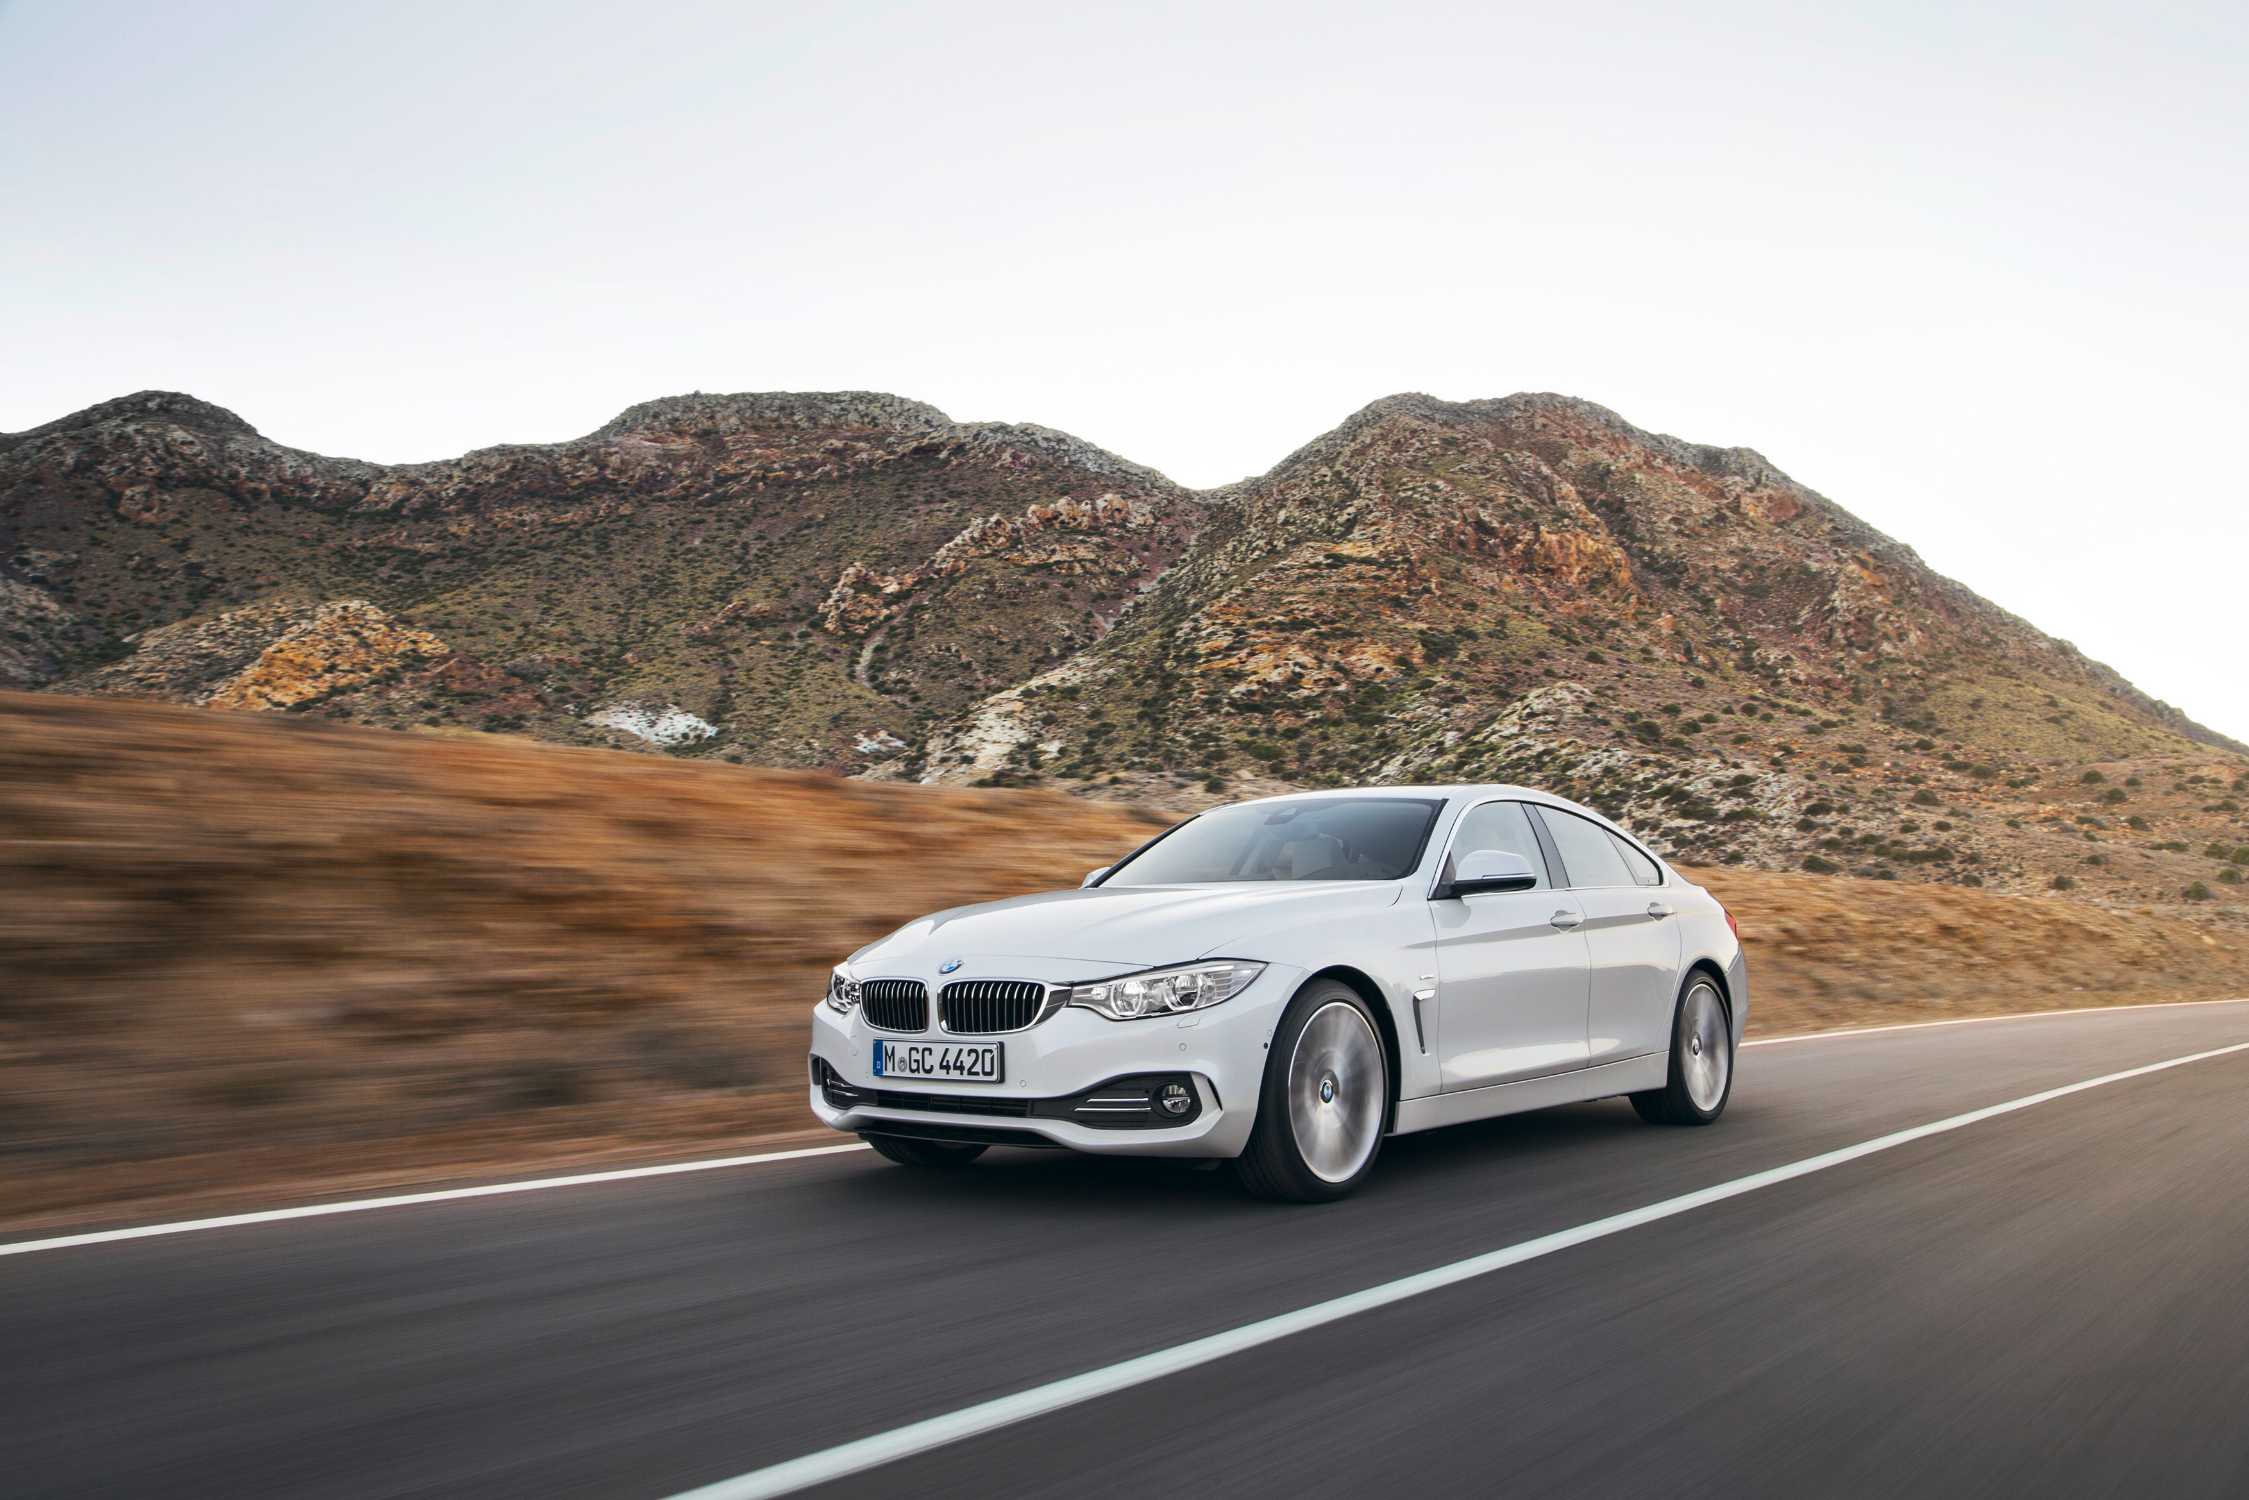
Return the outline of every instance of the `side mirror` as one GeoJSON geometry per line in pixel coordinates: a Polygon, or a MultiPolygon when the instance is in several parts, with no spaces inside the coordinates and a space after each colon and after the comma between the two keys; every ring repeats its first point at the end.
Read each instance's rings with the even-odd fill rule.
{"type": "Polygon", "coordinates": [[[1454,878],[1439,889],[1437,895],[1445,900],[1474,894],[1531,890],[1537,886],[1539,878],[1526,858],[1512,851],[1496,850],[1476,850],[1463,855],[1456,861],[1454,878]]]}
{"type": "Polygon", "coordinates": [[[1111,867],[1106,866],[1095,869],[1087,873],[1081,881],[1080,888],[1090,888],[1098,884],[1109,872],[1111,867]]]}

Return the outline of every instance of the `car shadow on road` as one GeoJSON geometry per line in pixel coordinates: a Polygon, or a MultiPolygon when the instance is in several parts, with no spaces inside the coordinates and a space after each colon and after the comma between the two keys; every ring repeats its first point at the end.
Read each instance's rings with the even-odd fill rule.
{"type": "MultiPolygon", "coordinates": [[[[1198,1163],[1152,1158],[1094,1156],[1070,1152],[995,1148],[969,1168],[937,1171],[901,1168],[855,1173],[833,1184],[834,1191],[865,1198],[890,1210],[917,1203],[949,1214],[970,1206],[982,1216],[1021,1211],[1044,1217],[1082,1213],[1096,1218],[1197,1202],[1207,1211],[1290,1212],[1295,1207],[1253,1200],[1236,1185],[1229,1163],[1198,1163]]],[[[1387,1139],[1375,1171],[1356,1198],[1371,1201],[1400,1192],[1492,1191],[1494,1173],[1515,1181],[1537,1181],[1566,1166],[1574,1170],[1590,1151],[1602,1156],[1644,1147],[1653,1133],[1622,1099],[1564,1106],[1387,1139]]]]}

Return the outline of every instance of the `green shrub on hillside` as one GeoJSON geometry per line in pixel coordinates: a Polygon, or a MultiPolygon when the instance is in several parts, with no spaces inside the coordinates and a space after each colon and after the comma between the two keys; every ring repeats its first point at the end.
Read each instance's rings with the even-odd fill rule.
{"type": "Polygon", "coordinates": [[[1427,657],[1432,660],[1441,660],[1456,654],[1459,643],[1449,634],[1434,630],[1424,630],[1417,633],[1419,641],[1427,657]]]}

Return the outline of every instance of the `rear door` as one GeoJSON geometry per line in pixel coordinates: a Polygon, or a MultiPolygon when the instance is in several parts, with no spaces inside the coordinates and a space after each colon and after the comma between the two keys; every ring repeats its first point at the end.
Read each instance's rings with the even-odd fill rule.
{"type": "Polygon", "coordinates": [[[1595,822],[1554,807],[1540,806],[1533,809],[1563,866],[1562,879],[1582,907],[1589,968],[1587,1059],[1593,1065],[1669,1049],[1682,943],[1669,891],[1661,885],[1662,870],[1643,852],[1595,822]]]}
{"type": "Polygon", "coordinates": [[[1537,888],[1519,892],[1493,892],[1430,902],[1436,937],[1436,997],[1432,1044],[1439,1052],[1444,1090],[1472,1089],[1584,1067],[1588,1018],[1587,944],[1577,929],[1585,917],[1573,894],[1558,889],[1523,803],[1501,800],[1478,804],[1462,816],[1439,872],[1439,880],[1450,880],[1456,859],[1479,849],[1502,849],[1522,855],[1541,879],[1537,888]]]}

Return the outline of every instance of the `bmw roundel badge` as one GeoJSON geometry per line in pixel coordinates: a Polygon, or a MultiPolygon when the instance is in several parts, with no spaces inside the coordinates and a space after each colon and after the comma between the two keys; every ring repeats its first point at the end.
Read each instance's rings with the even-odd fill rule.
{"type": "Polygon", "coordinates": [[[955,972],[962,966],[963,960],[959,958],[952,958],[940,965],[937,971],[941,974],[950,974],[955,972]]]}

